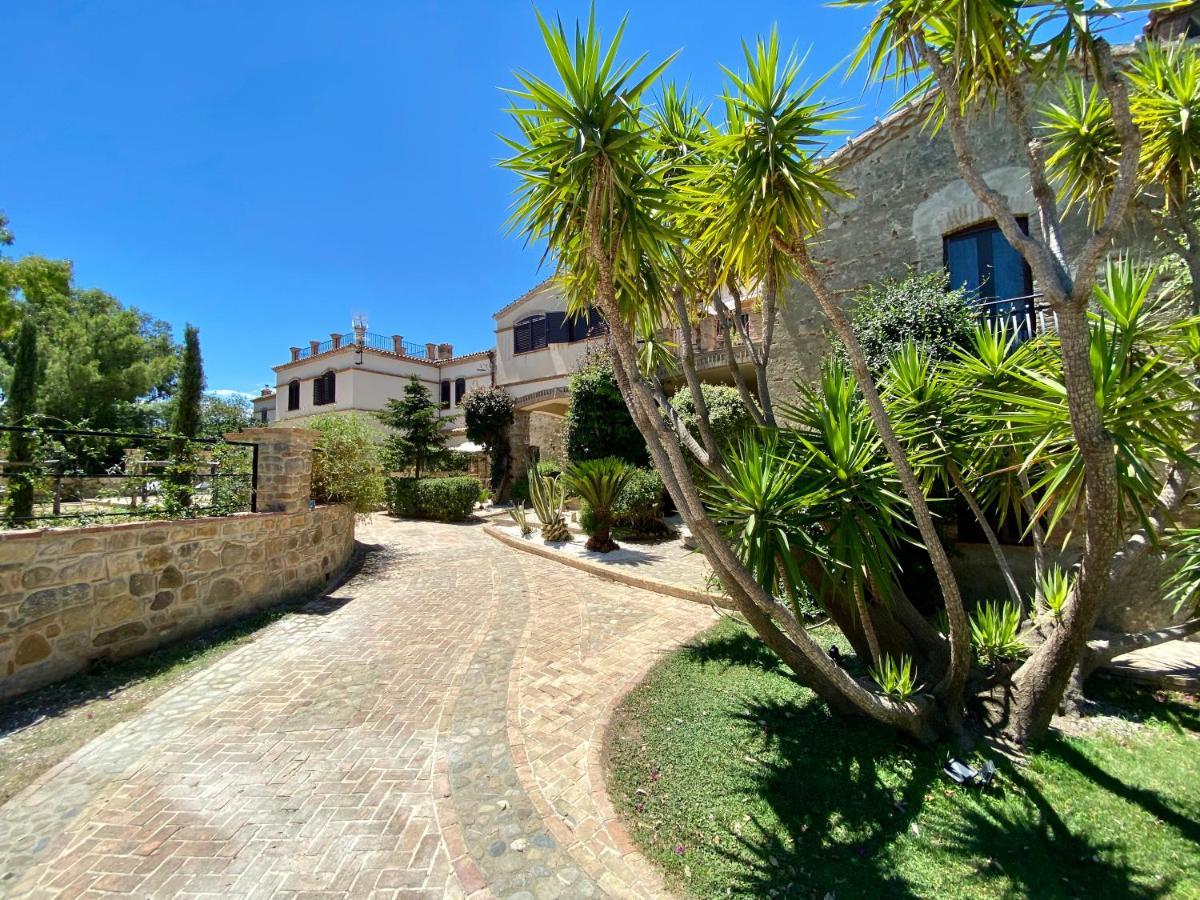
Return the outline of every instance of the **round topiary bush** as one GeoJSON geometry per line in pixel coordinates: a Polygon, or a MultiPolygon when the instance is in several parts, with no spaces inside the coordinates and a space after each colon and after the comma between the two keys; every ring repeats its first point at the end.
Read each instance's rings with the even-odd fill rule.
{"type": "MultiPolygon", "coordinates": [[[[701,393],[709,413],[709,420],[717,440],[723,444],[746,428],[752,427],[753,419],[742,400],[736,388],[730,386],[701,383],[701,393]]],[[[670,402],[682,422],[696,439],[700,440],[694,400],[690,390],[685,387],[673,394],[670,402]]]]}

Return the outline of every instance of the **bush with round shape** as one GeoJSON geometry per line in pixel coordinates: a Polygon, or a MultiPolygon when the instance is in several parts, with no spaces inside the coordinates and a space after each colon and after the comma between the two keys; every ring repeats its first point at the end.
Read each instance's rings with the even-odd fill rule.
{"type": "Polygon", "coordinates": [[[461,402],[467,439],[486,447],[490,457],[490,487],[498,496],[502,496],[507,484],[511,461],[511,452],[508,433],[515,417],[513,399],[504,388],[493,387],[473,390],[466,394],[461,402]]]}
{"type": "Polygon", "coordinates": [[[415,478],[392,477],[388,479],[388,510],[393,515],[450,522],[464,521],[470,517],[480,496],[480,485],[478,480],[469,477],[415,478]]]}
{"type": "MultiPolygon", "coordinates": [[[[723,445],[754,424],[753,418],[743,402],[736,388],[730,386],[701,383],[701,393],[709,414],[709,420],[717,441],[723,445]]],[[[691,391],[685,387],[675,393],[670,401],[681,421],[697,441],[701,439],[697,423],[695,403],[691,391]]]]}

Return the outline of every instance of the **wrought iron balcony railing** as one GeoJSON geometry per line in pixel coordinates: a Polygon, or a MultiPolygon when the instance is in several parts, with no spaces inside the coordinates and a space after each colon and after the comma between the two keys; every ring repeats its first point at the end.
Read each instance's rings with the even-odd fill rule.
{"type": "MultiPolygon", "coordinates": [[[[394,337],[373,333],[365,333],[362,347],[393,353],[398,351],[394,337]]],[[[296,359],[303,359],[335,349],[335,340],[332,338],[326,341],[316,344],[315,349],[312,345],[300,349],[296,359]]],[[[401,354],[409,356],[422,357],[426,354],[424,346],[407,341],[401,341],[399,345],[401,354]]],[[[337,346],[343,348],[355,346],[356,336],[352,331],[341,335],[337,340],[337,346]]]]}

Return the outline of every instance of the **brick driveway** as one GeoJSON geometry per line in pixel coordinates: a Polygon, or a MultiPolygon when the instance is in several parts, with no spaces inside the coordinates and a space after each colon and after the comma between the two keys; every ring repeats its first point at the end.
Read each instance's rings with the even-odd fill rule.
{"type": "Polygon", "coordinates": [[[614,701],[663,654],[715,620],[704,607],[604,581],[503,546],[484,535],[481,528],[375,519],[358,534],[371,548],[361,570],[339,590],[264,630],[258,640],[226,656],[91,743],[0,809],[0,895],[69,896],[125,893],[140,896],[480,896],[519,897],[646,896],[662,893],[660,881],[628,843],[604,795],[600,757],[603,727],[614,701]]]}

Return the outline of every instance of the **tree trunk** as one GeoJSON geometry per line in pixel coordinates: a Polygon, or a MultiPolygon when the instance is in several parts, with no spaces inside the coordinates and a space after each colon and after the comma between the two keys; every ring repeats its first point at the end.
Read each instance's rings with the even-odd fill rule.
{"type": "Polygon", "coordinates": [[[862,582],[856,577],[851,588],[857,612],[869,646],[872,666],[876,666],[880,664],[882,656],[878,637],[875,630],[873,621],[865,600],[862,582]]]}
{"type": "Polygon", "coordinates": [[[954,485],[964,499],[985,536],[996,560],[1005,582],[1010,598],[1020,610],[1024,608],[1023,599],[1004,551],[977,498],[963,479],[954,460],[947,460],[947,471],[954,485]]]}
{"type": "Polygon", "coordinates": [[[1117,485],[1112,439],[1105,429],[1095,398],[1095,389],[1090,364],[1090,339],[1086,307],[1063,303],[1058,310],[1060,347],[1067,398],[1073,433],[1084,464],[1086,521],[1084,551],[1072,594],[1065,607],[1061,621],[1013,676],[1012,701],[1004,731],[1006,736],[1021,746],[1041,737],[1047,730],[1101,610],[1109,573],[1119,542],[1117,485]]]}
{"type": "Polygon", "coordinates": [[[695,356],[690,323],[686,302],[682,289],[676,285],[672,292],[676,317],[680,328],[680,345],[682,365],[686,381],[693,400],[701,442],[709,456],[711,464],[715,467],[723,468],[719,445],[712,429],[709,411],[703,395],[701,384],[695,365],[695,356]]]}
{"type": "MultiPolygon", "coordinates": [[[[745,378],[737,362],[735,349],[732,338],[733,332],[732,318],[729,314],[717,290],[714,307],[716,311],[727,356],[728,367],[739,395],[750,416],[758,426],[763,427],[766,423],[763,413],[751,393],[745,378]]],[[[736,295],[737,288],[731,282],[728,286],[731,295],[736,295]]]]}
{"type": "Polygon", "coordinates": [[[951,626],[950,643],[950,665],[945,677],[933,690],[941,697],[950,728],[961,731],[963,695],[970,666],[969,628],[957,582],[935,526],[928,504],[880,397],[861,347],[845,315],[836,303],[823,278],[812,261],[803,240],[798,239],[791,246],[780,247],[790,253],[844,348],[877,430],[900,479],[940,587],[951,626]]]}

